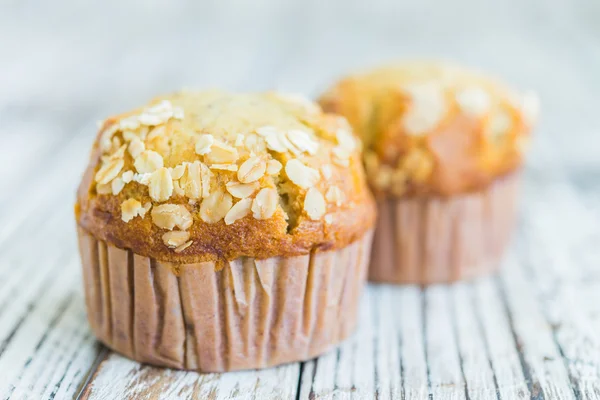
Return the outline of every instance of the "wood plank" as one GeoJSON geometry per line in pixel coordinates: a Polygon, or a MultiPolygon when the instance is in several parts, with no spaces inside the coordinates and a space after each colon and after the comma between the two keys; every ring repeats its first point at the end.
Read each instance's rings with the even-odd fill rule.
{"type": "Polygon", "coordinates": [[[217,400],[244,399],[286,399],[295,397],[299,374],[299,363],[291,364],[269,369],[234,372],[222,374],[205,374],[152,367],[138,363],[113,352],[100,366],[89,384],[83,392],[82,399],[105,400],[135,398],[167,399],[171,398],[186,399],[198,399],[209,398],[217,400]]]}
{"type": "Polygon", "coordinates": [[[299,399],[335,399],[339,398],[368,399],[372,398],[387,399],[405,398],[414,399],[424,399],[428,397],[427,372],[422,332],[421,294],[419,288],[388,285],[369,285],[362,300],[360,318],[356,334],[342,345],[337,351],[330,352],[313,361],[304,364],[300,385],[299,399]]]}
{"type": "Polygon", "coordinates": [[[424,317],[422,294],[420,288],[416,286],[410,285],[399,288],[394,288],[391,298],[392,300],[391,307],[399,311],[392,314],[401,339],[401,368],[403,384],[403,392],[406,399],[425,399],[429,397],[428,376],[428,371],[425,346],[424,317]]]}
{"type": "Polygon", "coordinates": [[[0,190],[5,191],[21,185],[24,177],[33,175],[34,171],[39,173],[39,161],[48,159],[64,142],[68,134],[60,131],[47,120],[35,120],[24,121],[0,114],[0,120],[4,123],[0,124],[0,136],[2,140],[0,148],[0,171],[13,171],[13,173],[0,174],[0,190]],[[46,133],[41,136],[40,132],[46,133]]]}
{"type": "Polygon", "coordinates": [[[590,278],[597,274],[597,265],[580,262],[580,255],[593,250],[589,240],[600,235],[597,210],[586,208],[582,203],[584,198],[571,185],[559,182],[529,192],[524,214],[524,227],[519,237],[519,258],[526,267],[525,271],[536,284],[536,292],[542,310],[552,329],[554,339],[567,366],[570,378],[578,395],[590,399],[600,399],[600,338],[598,334],[598,316],[588,304],[597,304],[600,291],[600,281],[590,278]],[[568,210],[548,218],[555,209],[568,210]],[[591,298],[582,296],[582,293],[595,293],[591,298]],[[565,228],[570,226],[569,235],[565,237],[565,228]]]}
{"type": "Polygon", "coordinates": [[[339,350],[335,349],[312,361],[305,362],[303,372],[301,379],[301,384],[300,399],[325,398],[332,398],[332,392],[335,388],[335,380],[339,355],[339,350]]]}
{"type": "MultiPolygon", "coordinates": [[[[10,205],[12,212],[5,215],[3,221],[7,240],[0,245],[0,370],[4,371],[0,378],[0,393],[17,398],[57,398],[72,397],[77,391],[81,380],[86,376],[99,350],[87,324],[80,284],[80,268],[74,241],[74,225],[72,213],[73,192],[58,185],[58,191],[52,184],[59,182],[66,186],[73,185],[78,177],[74,172],[71,177],[63,172],[66,163],[52,168],[42,168],[42,174],[38,170],[33,177],[22,177],[38,187],[28,187],[24,190],[37,194],[35,200],[42,198],[46,201],[30,210],[26,201],[17,201],[10,205]]],[[[80,163],[84,157],[72,157],[71,152],[82,154],[82,145],[87,139],[83,138],[79,141],[72,140],[65,145],[66,152],[59,151],[51,157],[70,157],[69,163],[80,163]]],[[[34,161],[42,164],[48,160],[34,161]]]]}
{"type": "Polygon", "coordinates": [[[468,399],[497,399],[497,386],[489,355],[474,306],[470,284],[464,283],[459,283],[451,286],[452,306],[453,310],[452,317],[454,324],[462,370],[466,385],[468,399]]]}
{"type": "Polygon", "coordinates": [[[475,308],[481,325],[482,333],[493,369],[500,399],[529,399],[531,395],[524,377],[518,351],[506,313],[502,298],[493,278],[485,278],[474,283],[473,304],[475,308]]]}
{"type": "Polygon", "coordinates": [[[574,395],[568,374],[559,351],[554,342],[551,328],[540,310],[532,290],[532,283],[525,278],[523,270],[512,249],[507,255],[500,277],[500,282],[518,349],[520,350],[525,378],[530,381],[529,389],[533,398],[539,398],[543,395],[548,398],[555,399],[573,399],[574,395]]]}
{"type": "Polygon", "coordinates": [[[356,333],[335,349],[314,360],[304,363],[300,384],[299,399],[370,399],[375,397],[377,384],[375,380],[376,374],[374,363],[374,332],[372,328],[371,299],[373,289],[369,287],[364,290],[360,306],[358,327],[356,333]]]}
{"type": "Polygon", "coordinates": [[[55,276],[49,279],[42,279],[43,286],[30,285],[38,290],[32,291],[31,297],[24,299],[15,299],[14,307],[3,314],[0,320],[2,344],[0,351],[0,392],[9,395],[13,392],[31,398],[40,398],[43,393],[61,392],[73,394],[77,388],[73,381],[66,381],[65,377],[82,378],[93,363],[97,350],[86,323],[82,307],[83,302],[81,293],[75,294],[73,287],[80,279],[76,266],[76,260],[72,260],[55,265],[53,269],[55,276]]]}
{"type": "Polygon", "coordinates": [[[376,393],[376,397],[381,400],[388,399],[396,399],[402,397],[402,368],[400,356],[401,354],[401,339],[398,329],[397,321],[401,318],[392,297],[395,287],[387,285],[373,285],[370,289],[372,298],[371,307],[374,323],[375,371],[376,393]]]}
{"type": "Polygon", "coordinates": [[[433,285],[423,290],[424,300],[425,326],[424,330],[429,382],[430,389],[434,399],[466,399],[466,388],[457,346],[457,340],[453,329],[450,288],[446,285],[433,285]]]}
{"type": "MultiPolygon", "coordinates": [[[[22,189],[18,190],[19,196],[10,196],[0,200],[0,207],[9,211],[7,220],[0,227],[0,243],[10,238],[14,231],[22,225],[27,218],[31,218],[33,213],[42,214],[49,214],[53,208],[62,207],[71,207],[74,202],[75,190],[78,180],[82,174],[88,154],[87,148],[91,139],[89,134],[77,135],[49,159],[42,163],[32,176],[22,176],[22,189]],[[40,208],[40,199],[45,200],[40,208]]],[[[38,218],[39,222],[44,218],[38,218]]]]}
{"type": "MultiPolygon", "coordinates": [[[[5,248],[0,260],[0,340],[6,337],[14,325],[9,321],[17,321],[22,310],[26,309],[30,303],[35,302],[39,291],[45,282],[55,278],[56,273],[73,273],[79,271],[79,266],[70,266],[75,271],[64,270],[64,259],[68,253],[73,254],[74,246],[65,246],[66,241],[74,235],[72,231],[70,236],[67,229],[65,233],[56,230],[55,222],[68,216],[65,210],[56,213],[46,221],[42,222],[35,234],[30,234],[28,239],[42,243],[38,248],[36,252],[32,252],[29,242],[25,240],[16,240],[17,245],[5,248]],[[46,240],[39,240],[42,236],[46,240]]],[[[16,237],[21,238],[21,230],[16,237]]],[[[0,350],[4,346],[0,341],[0,350]]]]}
{"type": "Polygon", "coordinates": [[[13,398],[63,398],[72,397],[77,393],[78,383],[87,373],[99,351],[95,339],[89,330],[83,308],[83,300],[80,293],[70,298],[63,312],[56,316],[49,326],[48,330],[37,344],[35,352],[26,362],[26,366],[22,368],[17,379],[13,382],[14,392],[8,394],[13,398]]]}
{"type": "Polygon", "coordinates": [[[359,324],[354,335],[344,342],[339,349],[338,362],[335,374],[335,388],[333,391],[333,398],[338,399],[343,399],[347,398],[364,400],[373,399],[375,395],[374,368],[373,331],[372,327],[374,322],[371,312],[371,292],[370,288],[366,288],[363,292],[359,310],[359,324]]]}

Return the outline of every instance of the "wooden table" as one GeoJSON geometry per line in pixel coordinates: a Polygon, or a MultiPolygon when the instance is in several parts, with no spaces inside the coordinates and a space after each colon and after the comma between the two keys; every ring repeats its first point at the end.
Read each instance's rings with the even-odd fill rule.
{"type": "Polygon", "coordinates": [[[0,266],[0,397],[23,399],[52,398],[120,399],[124,398],[297,399],[464,399],[600,399],[600,121],[600,3],[596,1],[517,1],[397,2],[379,0],[361,4],[341,1],[305,1],[135,2],[120,3],[115,0],[91,6],[73,2],[5,2],[0,7],[0,266]],[[243,90],[274,88],[316,94],[332,79],[348,70],[386,60],[417,55],[449,57],[494,71],[507,80],[540,92],[544,111],[526,171],[520,222],[501,274],[473,282],[428,287],[371,285],[363,293],[359,331],[339,348],[314,360],[261,371],[205,375],[147,367],[110,352],[95,341],[86,320],[72,209],[75,189],[86,160],[97,120],[145,101],[148,96],[186,86],[220,86],[243,90]]]}

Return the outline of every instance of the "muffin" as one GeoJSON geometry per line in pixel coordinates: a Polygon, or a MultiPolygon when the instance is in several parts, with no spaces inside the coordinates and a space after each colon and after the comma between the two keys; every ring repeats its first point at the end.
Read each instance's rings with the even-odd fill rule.
{"type": "Polygon", "coordinates": [[[429,284],[473,277],[494,271],[509,239],[515,217],[519,175],[530,132],[538,113],[539,103],[533,93],[517,94],[491,78],[458,66],[441,63],[414,62],[385,67],[341,80],[319,99],[324,111],[336,112],[346,117],[362,140],[365,148],[364,159],[369,184],[376,196],[378,207],[378,218],[369,273],[370,280],[383,282],[429,284]]]}
{"type": "Polygon", "coordinates": [[[137,361],[174,368],[213,372],[265,367],[312,358],[346,338],[355,326],[359,296],[366,276],[375,216],[375,203],[368,189],[361,161],[360,144],[343,118],[323,113],[317,105],[301,98],[270,93],[256,94],[232,94],[214,91],[175,94],[156,99],[143,108],[109,118],[102,125],[92,149],[90,161],[79,188],[75,208],[89,322],[96,336],[109,347],[137,361]]]}

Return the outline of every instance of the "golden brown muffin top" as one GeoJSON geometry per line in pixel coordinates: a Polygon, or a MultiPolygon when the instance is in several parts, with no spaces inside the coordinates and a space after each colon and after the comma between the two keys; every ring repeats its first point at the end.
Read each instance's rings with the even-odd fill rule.
{"type": "Polygon", "coordinates": [[[359,143],[344,118],[322,112],[319,106],[303,98],[272,93],[254,94],[231,94],[218,91],[178,93],[153,100],[148,106],[109,118],[102,124],[92,151],[90,163],[79,189],[76,213],[80,225],[100,239],[143,255],[166,261],[182,263],[231,260],[243,256],[262,258],[305,254],[312,250],[339,248],[361,237],[374,223],[374,205],[366,185],[361,163],[359,143]]]}
{"type": "Polygon", "coordinates": [[[413,62],[384,67],[343,79],[321,96],[320,103],[325,111],[336,112],[346,117],[362,139],[365,147],[365,164],[369,182],[377,195],[392,197],[427,195],[448,195],[476,190],[486,186],[495,178],[511,172],[521,165],[523,150],[528,141],[528,135],[537,117],[539,102],[533,93],[517,94],[491,78],[455,65],[441,63],[413,62]]]}

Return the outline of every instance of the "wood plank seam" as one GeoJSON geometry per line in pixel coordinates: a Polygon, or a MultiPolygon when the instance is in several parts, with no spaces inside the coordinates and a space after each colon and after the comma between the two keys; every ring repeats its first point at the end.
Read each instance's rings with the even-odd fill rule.
{"type": "MultiPolygon", "coordinates": [[[[542,303],[541,312],[549,326],[552,333],[552,339],[561,357],[563,363],[568,374],[572,389],[576,398],[580,400],[583,396],[580,379],[573,374],[571,367],[572,360],[568,357],[558,336],[558,331],[559,327],[552,320],[548,314],[547,308],[543,306],[544,299],[539,297],[544,294],[534,291],[538,301],[542,303]]],[[[521,265],[523,266],[523,270],[530,281],[534,282],[541,277],[536,276],[535,268],[531,265],[531,261],[526,255],[526,247],[534,245],[529,235],[521,228],[517,233],[518,240],[516,245],[519,250],[516,253],[521,265]]],[[[523,214],[522,219],[527,218],[523,214]]]]}
{"type": "Polygon", "coordinates": [[[304,369],[306,362],[302,362],[300,363],[298,379],[296,390],[295,400],[300,400],[302,383],[302,380],[304,369]]]}
{"type": "MultiPolygon", "coordinates": [[[[568,373],[569,379],[571,383],[576,399],[581,399],[582,397],[581,392],[578,381],[572,373],[569,367],[569,360],[566,356],[563,349],[558,340],[557,335],[557,329],[556,325],[552,323],[548,320],[548,316],[547,316],[542,309],[542,313],[545,317],[552,332],[552,336],[554,343],[560,354],[564,365],[568,373]]],[[[523,266],[523,270],[526,271],[532,281],[536,278],[534,273],[528,264],[527,260],[521,259],[521,265],[523,266]]],[[[516,243],[521,243],[524,238],[522,232],[518,232],[519,239],[516,243]]]]}
{"type": "MultiPolygon", "coordinates": [[[[44,343],[47,339],[50,330],[55,327],[59,320],[64,314],[69,304],[74,297],[72,292],[58,305],[55,315],[51,319],[49,324],[44,333],[36,345],[34,349],[34,353],[29,357],[23,366],[19,375],[18,374],[19,380],[23,372],[28,366],[37,354],[40,348],[44,343]]],[[[8,392],[9,399],[16,387],[12,385],[8,392]]],[[[7,342],[11,341],[7,338],[7,342]]]]}
{"type": "MultiPolygon", "coordinates": [[[[377,399],[381,396],[380,377],[380,373],[378,369],[377,363],[374,363],[374,368],[373,375],[374,373],[375,391],[374,395],[377,399]]],[[[379,326],[377,325],[380,317],[378,307],[372,307],[369,309],[372,318],[369,322],[375,327],[379,326]]],[[[380,339],[378,333],[373,336],[373,359],[376,360],[380,357],[378,354],[378,343],[380,339]]],[[[371,303],[378,303],[378,296],[371,294],[375,301],[371,303]]],[[[363,290],[367,290],[366,286],[363,290]]],[[[377,332],[380,334],[382,332],[377,332]]],[[[391,384],[390,389],[391,391],[391,384]]]]}
{"type": "MultiPolygon", "coordinates": [[[[72,364],[73,363],[73,359],[71,359],[67,364],[65,370],[65,372],[57,382],[54,386],[54,387],[50,395],[50,399],[54,399],[58,391],[61,387],[63,382],[67,375],[69,368],[72,364]]],[[[94,339],[95,342],[95,337],[90,333],[87,334],[89,335],[86,335],[85,339],[94,339]]],[[[73,381],[72,381],[68,383],[67,391],[73,383],[73,381]]],[[[80,390],[76,389],[75,392],[75,396],[78,396],[80,390]]],[[[86,376],[84,376],[81,382],[85,382],[86,376]]],[[[76,375],[73,377],[75,378],[78,376],[76,375]]],[[[101,345],[97,344],[95,344],[99,346],[101,345]]],[[[89,373],[89,371],[85,372],[89,373]]]]}
{"type": "Polygon", "coordinates": [[[406,379],[405,375],[406,371],[405,370],[404,361],[402,355],[402,348],[405,344],[404,342],[404,338],[401,336],[399,327],[396,326],[398,337],[397,339],[399,343],[398,359],[400,371],[400,382],[401,394],[404,399],[406,395],[405,386],[406,384],[405,379],[406,379]]]}
{"type": "Polygon", "coordinates": [[[424,355],[426,363],[426,368],[427,384],[429,396],[430,399],[433,399],[432,386],[430,372],[430,367],[428,362],[429,358],[427,342],[427,298],[423,289],[420,293],[421,301],[421,319],[422,327],[421,325],[422,333],[422,338],[424,345],[424,355]]]}
{"type": "Polygon", "coordinates": [[[87,375],[83,378],[81,384],[79,388],[76,392],[76,400],[81,400],[86,399],[89,397],[91,389],[91,385],[94,379],[98,372],[99,368],[103,361],[107,359],[111,352],[107,347],[99,343],[97,344],[101,349],[89,370],[87,375]]]}
{"type": "Polygon", "coordinates": [[[476,302],[475,289],[471,282],[468,287],[471,301],[474,306],[474,311],[476,316],[475,320],[476,320],[478,330],[481,337],[484,338],[483,342],[486,353],[487,359],[488,357],[489,366],[493,373],[493,378],[494,386],[496,391],[497,399],[502,400],[501,398],[498,380],[495,369],[493,363],[490,349],[487,340],[485,340],[484,327],[483,322],[481,316],[481,311],[477,301],[476,302]]]}
{"type": "MultiPolygon", "coordinates": [[[[25,312],[20,317],[12,328],[8,335],[0,344],[0,358],[15,335],[19,330],[23,324],[26,320],[28,315],[35,309],[38,304],[34,300],[34,302],[27,304],[25,312]]],[[[47,273],[47,275],[49,278],[43,281],[42,288],[38,292],[39,297],[45,293],[45,289],[57,278],[57,274],[52,270],[47,273]]]]}
{"type": "Polygon", "coordinates": [[[451,301],[450,304],[452,316],[452,328],[454,331],[454,339],[455,337],[454,345],[458,356],[462,378],[464,382],[464,392],[466,400],[471,400],[469,392],[469,386],[465,372],[463,355],[461,353],[461,349],[459,343],[459,333],[457,325],[457,316],[456,305],[455,301],[451,301]]]}
{"type": "Polygon", "coordinates": [[[502,298],[504,307],[504,311],[506,314],[513,337],[515,348],[517,349],[522,370],[524,376],[527,384],[528,389],[531,395],[531,400],[543,400],[545,397],[540,385],[539,381],[535,380],[531,373],[530,368],[525,359],[523,352],[522,347],[515,329],[514,321],[509,308],[506,292],[499,276],[495,276],[495,281],[502,298]]]}

